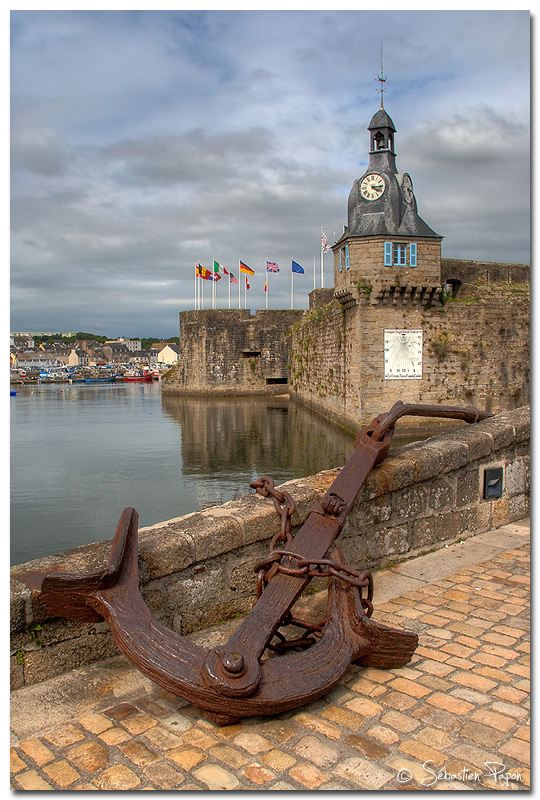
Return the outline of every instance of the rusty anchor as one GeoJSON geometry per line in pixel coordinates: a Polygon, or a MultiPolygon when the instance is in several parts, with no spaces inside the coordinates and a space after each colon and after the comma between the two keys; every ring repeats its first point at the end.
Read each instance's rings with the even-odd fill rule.
{"type": "Polygon", "coordinates": [[[204,716],[218,724],[230,724],[242,717],[275,714],[290,710],[323,696],[337,683],[351,663],[382,668],[406,666],[418,645],[417,634],[392,628],[371,620],[373,588],[371,573],[352,570],[339,549],[334,549],[331,559],[324,556],[344,525],[347,514],[371,469],[387,456],[396,421],[405,414],[460,419],[472,424],[493,415],[471,407],[417,405],[397,402],[388,413],[379,415],[358,433],[353,453],[322,499],[313,505],[305,522],[293,538],[289,529],[295,501],[285,492],[278,492],[267,476],[251,485],[263,496],[272,496],[281,518],[280,532],[272,539],[269,556],[258,565],[257,598],[252,610],[225,644],[208,651],[155,621],[139,590],[138,559],[138,513],[131,507],[123,511],[113,541],[107,569],[87,575],[47,575],[41,585],[41,603],[50,614],[78,621],[107,621],[117,647],[141,672],[163,688],[195,704],[204,716]],[[312,578],[319,576],[329,577],[326,619],[316,624],[298,620],[290,611],[312,578]],[[287,641],[280,628],[292,625],[304,630],[301,636],[287,641]]]}

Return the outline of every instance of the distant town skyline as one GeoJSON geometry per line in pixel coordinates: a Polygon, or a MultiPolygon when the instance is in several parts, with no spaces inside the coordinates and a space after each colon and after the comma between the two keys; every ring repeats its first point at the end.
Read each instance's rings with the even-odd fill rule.
{"type": "MultiPolygon", "coordinates": [[[[115,336],[167,337],[178,334],[178,312],[194,307],[194,270],[197,262],[210,269],[214,258],[238,277],[239,259],[255,270],[247,300],[252,310],[265,307],[266,260],[278,263],[279,273],[270,274],[268,308],[290,308],[291,260],[301,263],[306,274],[294,276],[295,308],[306,308],[313,285],[313,258],[320,287],[320,227],[331,242],[342,233],[350,187],[368,166],[368,123],[379,106],[380,48],[384,47],[384,105],[396,125],[397,168],[412,175],[420,215],[443,239],[443,258],[529,263],[530,195],[530,13],[526,11],[101,11],[11,11],[11,331],[86,331],[115,336]]],[[[217,306],[228,308],[228,289],[223,278],[216,287],[217,306]]],[[[325,255],[325,286],[333,285],[333,255],[325,255]]],[[[211,304],[210,286],[205,284],[205,307],[211,304]]],[[[238,307],[236,285],[231,292],[232,308],[238,307]]]]}

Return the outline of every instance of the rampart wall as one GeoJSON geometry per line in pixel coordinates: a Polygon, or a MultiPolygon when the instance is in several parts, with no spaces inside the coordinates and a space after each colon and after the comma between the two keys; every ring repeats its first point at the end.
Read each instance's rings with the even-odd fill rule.
{"type": "MultiPolygon", "coordinates": [[[[529,467],[530,411],[526,406],[390,452],[386,460],[371,472],[351,510],[337,543],[354,567],[375,569],[471,536],[523,518],[529,514],[529,467]],[[503,494],[499,499],[483,499],[484,469],[493,466],[504,467],[503,494]]],[[[270,541],[281,525],[270,498],[254,495],[140,530],[139,540],[140,587],[146,602],[159,622],[185,635],[250,610],[256,588],[255,564],[267,555],[270,541]]],[[[47,573],[84,574],[106,568],[111,546],[111,541],[86,546],[11,568],[11,686],[20,688],[118,653],[106,623],[79,623],[49,617],[40,603],[40,585],[47,573]]],[[[332,470],[282,485],[298,503],[293,519],[293,533],[302,525],[313,503],[319,500],[340,470],[332,470]]]]}
{"type": "Polygon", "coordinates": [[[431,304],[417,301],[398,289],[374,298],[369,286],[355,287],[348,303],[340,303],[335,300],[327,305],[316,307],[292,326],[289,360],[291,396],[336,420],[358,428],[399,399],[408,402],[436,404],[470,404],[492,412],[515,408],[529,402],[530,325],[529,286],[525,283],[488,283],[478,279],[473,283],[464,281],[456,295],[431,304]],[[404,380],[384,379],[384,329],[423,330],[422,378],[404,380]]]}
{"type": "Polygon", "coordinates": [[[163,393],[216,394],[268,394],[283,393],[287,381],[288,347],[287,330],[304,312],[293,310],[259,310],[252,316],[248,310],[218,310],[185,311],[180,313],[180,354],[178,363],[162,378],[162,389],[163,393]]]}

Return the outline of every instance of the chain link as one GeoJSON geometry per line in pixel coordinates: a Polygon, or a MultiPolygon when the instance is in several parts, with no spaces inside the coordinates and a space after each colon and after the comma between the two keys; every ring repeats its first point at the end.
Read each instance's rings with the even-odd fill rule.
{"type": "MultiPolygon", "coordinates": [[[[280,532],[271,541],[268,556],[256,565],[255,570],[258,574],[257,583],[257,601],[272,577],[278,572],[293,576],[312,578],[334,577],[358,588],[361,604],[365,614],[369,617],[373,614],[373,580],[370,571],[359,572],[332,559],[307,559],[287,548],[292,541],[291,528],[291,518],[297,506],[290,494],[276,490],[272,478],[263,475],[259,480],[250,484],[263,497],[272,496],[276,510],[281,518],[280,532]],[[367,596],[363,598],[362,593],[363,588],[367,589],[367,596]]],[[[292,624],[306,628],[306,632],[297,640],[287,641],[280,633],[275,634],[283,641],[271,648],[281,650],[286,647],[305,646],[314,642],[308,638],[312,634],[321,634],[322,624],[317,626],[298,620],[290,621],[294,619],[288,615],[283,624],[292,624]]]]}

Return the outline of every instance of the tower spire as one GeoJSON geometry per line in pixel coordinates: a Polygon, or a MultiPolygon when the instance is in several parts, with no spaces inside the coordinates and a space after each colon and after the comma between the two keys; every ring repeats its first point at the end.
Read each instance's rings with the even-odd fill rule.
{"type": "Polygon", "coordinates": [[[386,81],[387,76],[383,75],[383,45],[381,40],[381,65],[380,74],[377,78],[380,84],[379,90],[380,92],[380,109],[383,109],[383,93],[385,90],[383,85],[386,81]]]}

